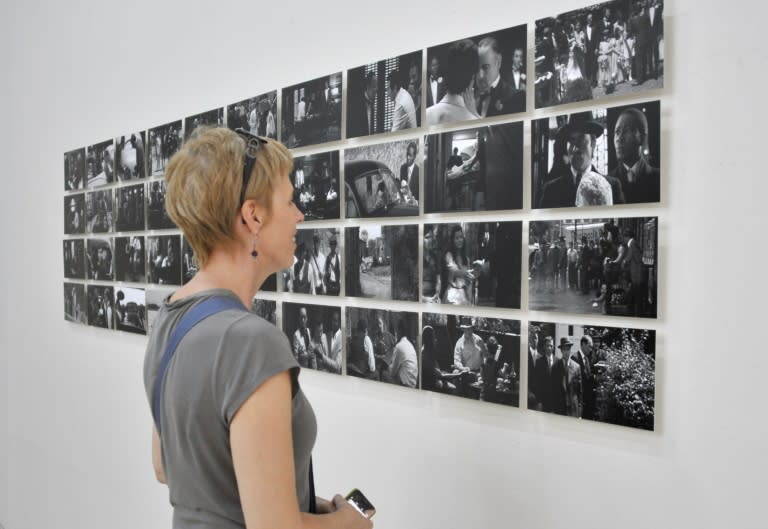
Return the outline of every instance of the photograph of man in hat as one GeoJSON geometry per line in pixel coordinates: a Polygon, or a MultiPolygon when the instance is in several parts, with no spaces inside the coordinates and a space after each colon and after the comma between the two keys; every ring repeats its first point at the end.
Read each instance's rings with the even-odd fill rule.
{"type": "MultiPolygon", "coordinates": [[[[534,201],[538,208],[554,208],[620,204],[625,202],[621,184],[616,178],[601,175],[593,166],[593,158],[597,138],[603,135],[604,125],[593,118],[592,111],[572,113],[567,122],[556,134],[556,141],[567,144],[566,157],[568,164],[562,164],[553,178],[544,184],[538,201],[534,201]]],[[[534,127],[543,125],[547,127],[548,119],[534,121],[534,127]]]]}
{"type": "Polygon", "coordinates": [[[488,356],[488,350],[482,338],[473,332],[474,328],[472,318],[468,317],[462,317],[460,321],[460,329],[464,332],[457,341],[454,350],[454,369],[457,371],[479,371],[483,364],[484,359],[488,356]]]}
{"type": "Polygon", "coordinates": [[[582,414],[583,404],[582,400],[583,396],[582,386],[581,369],[580,365],[571,357],[571,350],[574,344],[569,337],[561,337],[559,346],[564,366],[564,381],[566,412],[568,416],[580,418],[582,414]]]}

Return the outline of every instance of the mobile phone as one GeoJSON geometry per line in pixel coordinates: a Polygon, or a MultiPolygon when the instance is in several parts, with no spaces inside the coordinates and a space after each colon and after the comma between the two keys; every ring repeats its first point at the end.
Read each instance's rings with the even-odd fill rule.
{"type": "Polygon", "coordinates": [[[346,501],[354,507],[364,516],[369,519],[373,517],[376,511],[373,505],[359,489],[355,488],[345,497],[346,501]]]}

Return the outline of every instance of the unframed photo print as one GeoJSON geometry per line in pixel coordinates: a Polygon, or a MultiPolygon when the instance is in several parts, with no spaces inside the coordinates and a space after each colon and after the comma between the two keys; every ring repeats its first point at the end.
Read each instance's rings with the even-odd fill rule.
{"type": "Polygon", "coordinates": [[[88,279],[106,281],[110,281],[114,280],[113,245],[113,238],[107,238],[103,239],[91,238],[87,240],[87,249],[86,256],[88,275],[88,279]]]}
{"type": "Polygon", "coordinates": [[[257,136],[277,139],[277,91],[273,91],[232,104],[227,106],[227,127],[233,130],[242,128],[257,136]]]}
{"type": "Polygon", "coordinates": [[[89,192],[85,196],[87,221],[86,228],[87,233],[109,233],[114,232],[113,197],[113,189],[89,192]]]}
{"type": "Polygon", "coordinates": [[[339,72],[326,77],[322,77],[282,89],[282,121],[281,138],[283,143],[290,148],[301,147],[339,140],[341,140],[342,74],[339,72]]]}
{"type": "Polygon", "coordinates": [[[64,198],[64,234],[81,234],[85,233],[86,220],[85,209],[85,193],[78,193],[80,194],[66,195],[64,198]]]}
{"type": "Polygon", "coordinates": [[[85,285],[77,283],[67,283],[65,282],[63,286],[64,300],[64,310],[65,320],[75,323],[83,324],[87,324],[87,305],[85,293],[85,285]]]}
{"type": "Polygon", "coordinates": [[[181,239],[180,235],[167,235],[165,236],[151,236],[147,237],[147,278],[149,283],[158,284],[181,285],[181,239]]]}
{"type": "Polygon", "coordinates": [[[92,145],[87,148],[87,175],[88,179],[87,188],[94,188],[104,186],[113,183],[115,179],[114,170],[115,147],[114,140],[111,139],[100,143],[92,145]]]}
{"type": "Polygon", "coordinates": [[[147,193],[146,197],[147,203],[147,229],[153,230],[156,229],[172,229],[176,227],[168,214],[165,205],[166,187],[165,179],[147,182],[147,193]]]}
{"type": "Polygon", "coordinates": [[[189,139],[195,130],[199,127],[222,127],[224,124],[224,108],[218,108],[216,109],[201,113],[185,118],[184,122],[185,140],[189,139]]]}
{"type": "Polygon", "coordinates": [[[283,316],[282,321],[283,330],[290,341],[294,356],[301,367],[337,374],[341,374],[342,358],[341,307],[291,303],[282,303],[283,316]]]}
{"type": "Polygon", "coordinates": [[[283,291],[293,293],[319,294],[324,295],[339,296],[341,289],[341,274],[344,269],[341,254],[339,229],[334,228],[302,229],[297,231],[296,238],[297,247],[295,252],[294,265],[282,272],[283,282],[283,291]]]}
{"type": "Polygon", "coordinates": [[[64,277],[72,279],[85,279],[85,246],[84,239],[65,239],[63,242],[63,251],[64,277]]]}
{"type": "Polygon", "coordinates": [[[297,157],[294,160],[294,167],[289,176],[294,187],[294,201],[304,215],[304,221],[336,219],[340,218],[340,178],[339,155],[338,150],[297,157]]]}
{"type": "Polygon", "coordinates": [[[137,288],[117,286],[115,296],[115,323],[116,329],[133,333],[147,335],[147,315],[145,290],[142,288],[137,288]]]}
{"type": "Polygon", "coordinates": [[[146,132],[143,131],[125,135],[115,138],[116,148],[115,169],[118,181],[122,182],[126,182],[138,179],[144,179],[147,175],[147,167],[146,132]]]}
{"type": "Polygon", "coordinates": [[[86,152],[85,148],[80,148],[64,153],[64,187],[65,191],[80,190],[84,189],[86,185],[86,152]]]}
{"type": "Polygon", "coordinates": [[[114,288],[111,286],[87,285],[88,319],[88,325],[98,327],[109,329],[114,329],[114,288]]]}
{"type": "Polygon", "coordinates": [[[144,236],[132,236],[128,237],[115,237],[115,272],[117,281],[122,281],[142,283],[146,282],[145,253],[145,241],[144,236]]]}
{"type": "Polygon", "coordinates": [[[141,231],[145,229],[144,209],[145,203],[145,188],[144,184],[139,184],[124,187],[120,187],[115,190],[116,206],[115,216],[117,217],[116,224],[116,231],[120,232],[127,231],[141,231]]]}
{"type": "Polygon", "coordinates": [[[148,137],[148,144],[150,176],[163,175],[169,160],[178,150],[183,142],[182,129],[182,121],[178,120],[167,124],[150,129],[148,137]]]}

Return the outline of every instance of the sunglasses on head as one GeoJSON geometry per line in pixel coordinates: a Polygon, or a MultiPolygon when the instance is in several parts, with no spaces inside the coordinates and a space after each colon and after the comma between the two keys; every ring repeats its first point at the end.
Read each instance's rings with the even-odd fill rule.
{"type": "Polygon", "coordinates": [[[234,131],[245,140],[246,144],[245,150],[241,192],[240,195],[240,204],[244,204],[246,190],[259,148],[267,143],[268,139],[255,135],[243,128],[238,128],[234,131]]]}

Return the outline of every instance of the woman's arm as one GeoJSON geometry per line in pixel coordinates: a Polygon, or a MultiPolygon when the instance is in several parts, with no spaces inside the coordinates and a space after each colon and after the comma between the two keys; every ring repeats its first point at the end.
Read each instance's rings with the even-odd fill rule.
{"type": "Polygon", "coordinates": [[[152,463],[154,468],[156,479],[163,484],[167,484],[162,463],[162,452],[160,438],[155,426],[153,423],[152,432],[152,463]]]}
{"type": "Polygon", "coordinates": [[[274,376],[265,382],[246,400],[233,417],[230,428],[230,441],[237,484],[247,529],[283,528],[288,529],[370,529],[372,524],[339,496],[334,498],[335,512],[321,515],[313,515],[300,512],[297,501],[291,423],[291,384],[289,375],[287,371],[274,376]]]}

